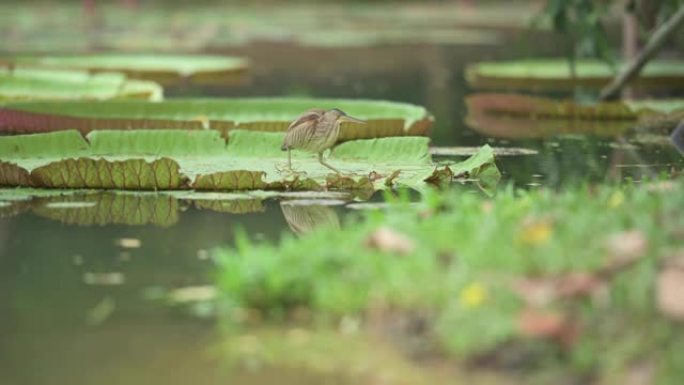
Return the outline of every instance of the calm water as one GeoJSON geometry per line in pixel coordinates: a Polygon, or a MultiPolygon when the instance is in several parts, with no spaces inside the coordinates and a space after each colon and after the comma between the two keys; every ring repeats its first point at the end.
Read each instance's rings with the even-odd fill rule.
{"type": "MultiPolygon", "coordinates": [[[[210,283],[213,262],[205,258],[207,249],[231,244],[235,228],[244,228],[256,239],[277,240],[282,231],[291,231],[276,200],[259,203],[257,212],[241,214],[222,213],[179,202],[165,220],[143,219],[144,225],[112,224],[85,226],[86,219],[65,215],[47,218],[43,212],[26,211],[0,220],[0,385],[151,384],[219,384],[228,380],[252,383],[321,383],[323,379],[297,370],[228,375],[210,349],[216,338],[213,325],[144,299],[143,293],[151,286],[178,287],[210,283]],[[141,241],[138,248],[124,248],[116,242],[123,237],[141,241]],[[97,316],[106,308],[106,317],[97,316]]],[[[463,97],[469,92],[462,77],[466,62],[522,55],[513,47],[444,47],[427,45],[339,50],[260,44],[230,51],[252,57],[255,66],[246,84],[227,89],[201,89],[189,86],[170,89],[167,96],[219,96],[296,95],[386,99],[423,104],[435,115],[436,122],[432,136],[436,145],[476,146],[484,143],[537,149],[540,155],[498,158],[505,180],[530,189],[543,184],[559,189],[568,184],[586,181],[610,181],[667,173],[675,163],[681,168],[682,158],[670,145],[613,145],[613,140],[577,135],[542,140],[486,137],[466,127],[463,97]]],[[[542,55],[553,51],[542,44],[537,48],[542,55]]],[[[340,218],[347,214],[343,209],[335,209],[340,218]]]]}

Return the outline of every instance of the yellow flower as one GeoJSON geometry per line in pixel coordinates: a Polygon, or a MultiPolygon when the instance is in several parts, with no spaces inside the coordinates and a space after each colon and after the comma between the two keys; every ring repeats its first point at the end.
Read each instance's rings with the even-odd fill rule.
{"type": "Polygon", "coordinates": [[[613,209],[619,207],[623,203],[625,198],[624,194],[620,191],[618,190],[613,193],[609,198],[607,204],[609,208],[613,209]]]}
{"type": "Polygon", "coordinates": [[[522,244],[534,246],[542,245],[548,243],[553,233],[553,226],[550,220],[537,220],[523,225],[523,227],[518,235],[518,241],[522,244]]]}
{"type": "Polygon", "coordinates": [[[486,301],[488,296],[486,288],[482,284],[478,283],[471,283],[460,291],[459,297],[459,301],[462,307],[467,308],[475,308],[479,306],[486,301]]]}

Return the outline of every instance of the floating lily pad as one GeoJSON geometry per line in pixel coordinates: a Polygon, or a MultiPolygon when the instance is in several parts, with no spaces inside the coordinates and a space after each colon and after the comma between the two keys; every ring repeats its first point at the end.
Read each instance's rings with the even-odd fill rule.
{"type": "Polygon", "coordinates": [[[177,99],[156,103],[113,101],[109,102],[13,103],[0,108],[0,131],[18,133],[44,132],[69,129],[76,129],[85,134],[91,131],[103,129],[118,130],[141,129],[193,129],[212,128],[225,134],[234,129],[243,129],[261,131],[285,131],[291,121],[310,108],[339,108],[351,115],[366,120],[368,124],[343,123],[341,127],[340,140],[345,140],[406,135],[410,136],[425,135],[432,124],[432,117],[425,108],[411,104],[385,101],[364,100],[297,98],[233,98],[229,99],[177,99]]]}
{"type": "Polygon", "coordinates": [[[0,185],[30,187],[119,189],[130,190],[170,190],[187,189],[221,191],[254,190],[321,190],[325,189],[373,191],[395,186],[404,186],[419,189],[429,184],[442,184],[456,178],[478,179],[489,184],[499,177],[491,148],[485,146],[476,154],[462,162],[440,167],[432,162],[428,149],[428,137],[399,137],[352,141],[338,145],[328,160],[346,173],[341,175],[333,173],[319,164],[314,154],[293,151],[293,166],[295,172],[284,169],[286,156],[280,149],[284,134],[234,130],[227,146],[217,131],[209,130],[186,131],[176,130],[93,131],[85,139],[75,130],[41,134],[0,137],[0,185]]]}
{"type": "Polygon", "coordinates": [[[128,79],[125,74],[113,72],[105,72],[93,74],[86,71],[64,70],[52,70],[16,67],[11,69],[0,68],[0,102],[4,103],[17,101],[34,100],[94,100],[127,99],[161,100],[163,93],[162,88],[156,83],[148,81],[128,79]]]}
{"type": "Polygon", "coordinates": [[[133,78],[151,80],[166,84],[185,79],[198,83],[212,83],[210,84],[233,82],[243,76],[248,67],[247,60],[243,58],[224,56],[192,55],[179,56],[175,55],[108,54],[92,54],[86,55],[15,57],[0,58],[0,63],[7,66],[20,65],[54,69],[85,70],[92,72],[114,71],[123,73],[133,78]]]}
{"type": "MultiPolygon", "coordinates": [[[[540,59],[534,60],[483,62],[472,64],[466,70],[466,79],[472,87],[480,89],[514,89],[518,90],[553,89],[565,89],[578,86],[596,88],[600,88],[606,85],[618,71],[620,66],[613,68],[605,62],[594,60],[581,60],[576,62],[576,77],[573,79],[569,63],[566,59],[540,59]]],[[[629,84],[636,86],[649,87],[680,88],[684,86],[684,62],[680,61],[656,60],[648,63],[639,76],[629,84]]]]}

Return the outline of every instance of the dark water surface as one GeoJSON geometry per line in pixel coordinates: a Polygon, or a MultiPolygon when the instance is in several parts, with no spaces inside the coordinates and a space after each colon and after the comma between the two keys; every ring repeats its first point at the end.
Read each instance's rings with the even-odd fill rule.
{"type": "MultiPolygon", "coordinates": [[[[206,250],[231,244],[235,228],[242,227],[256,239],[277,240],[282,231],[291,231],[276,200],[266,202],[258,213],[232,214],[187,207],[166,223],[139,225],[113,224],[87,226],[63,223],[59,218],[48,219],[30,211],[0,220],[0,385],[157,384],[219,384],[229,380],[244,383],[322,383],[324,378],[296,371],[272,371],[250,374],[226,374],[220,362],[210,351],[217,338],[212,324],[146,300],[143,292],[151,286],[179,287],[211,283],[212,261],[206,258],[206,250]],[[138,248],[124,248],[116,242],[123,237],[141,241],[138,248]]],[[[294,95],[386,99],[423,104],[435,115],[434,140],[435,145],[477,146],[484,143],[537,149],[540,155],[499,158],[498,163],[504,174],[504,181],[531,188],[542,184],[556,188],[586,181],[611,181],[669,172],[673,164],[682,165],[681,157],[671,146],[628,144],[581,134],[549,139],[514,139],[514,132],[506,139],[486,137],[466,127],[464,97],[468,91],[462,76],[466,62],[521,55],[514,45],[499,47],[449,47],[425,45],[372,48],[334,49],[297,48],[289,45],[256,44],[228,52],[248,55],[255,65],[245,84],[232,88],[197,88],[190,85],[169,90],[168,96],[219,96],[294,95]]],[[[545,55],[554,50],[541,44],[536,50],[545,55]]],[[[344,380],[326,378],[328,384],[344,380]]],[[[345,211],[337,208],[336,213],[343,218],[345,211]]]]}

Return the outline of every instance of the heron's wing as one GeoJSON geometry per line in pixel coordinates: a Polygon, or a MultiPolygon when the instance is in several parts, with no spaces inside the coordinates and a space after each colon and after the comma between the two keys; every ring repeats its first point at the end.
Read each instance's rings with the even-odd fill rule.
{"type": "Polygon", "coordinates": [[[325,111],[321,109],[311,109],[301,115],[289,125],[288,130],[292,129],[292,128],[308,122],[314,121],[318,121],[323,115],[325,111]]]}
{"type": "Polygon", "coordinates": [[[288,128],[283,144],[282,148],[297,148],[302,146],[309,142],[314,135],[316,126],[325,111],[316,109],[308,111],[292,122],[288,128]]]}

